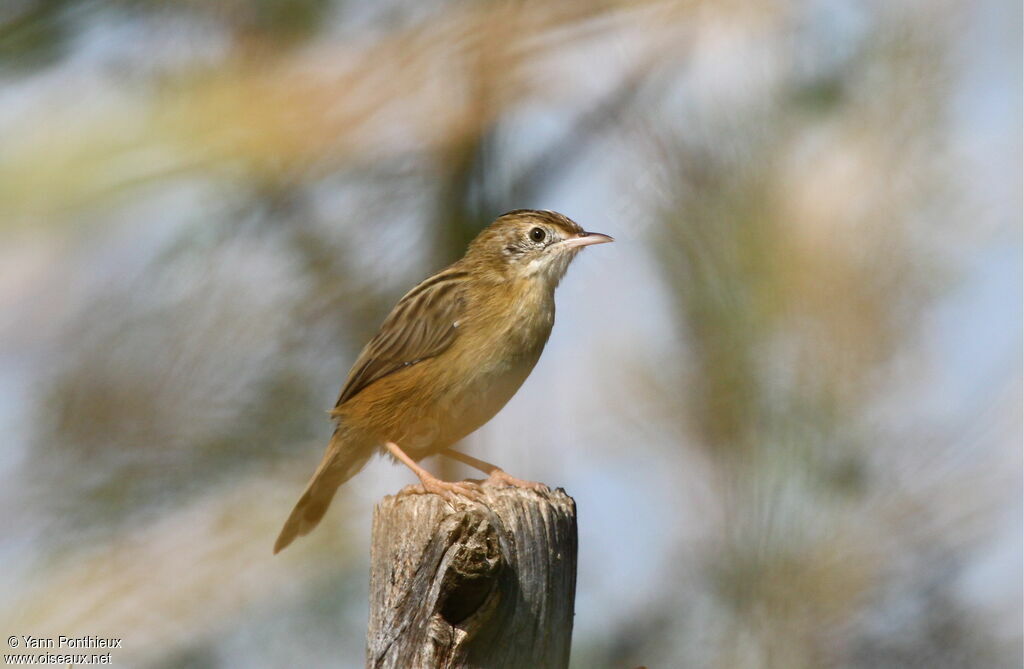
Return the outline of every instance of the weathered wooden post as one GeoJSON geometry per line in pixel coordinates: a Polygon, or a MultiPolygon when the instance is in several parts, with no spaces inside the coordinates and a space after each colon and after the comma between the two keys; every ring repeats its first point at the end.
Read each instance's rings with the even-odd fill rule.
{"type": "Polygon", "coordinates": [[[509,669],[565,669],[569,661],[576,577],[577,531],[574,501],[561,490],[547,492],[483,485],[485,502],[453,509],[436,495],[402,493],[384,498],[374,510],[367,667],[402,669],[466,668],[509,669]]]}

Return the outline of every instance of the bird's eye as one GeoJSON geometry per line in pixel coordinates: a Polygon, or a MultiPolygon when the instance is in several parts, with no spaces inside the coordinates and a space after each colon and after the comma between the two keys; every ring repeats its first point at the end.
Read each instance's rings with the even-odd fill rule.
{"type": "Polygon", "coordinates": [[[539,227],[535,227],[530,231],[529,235],[531,240],[538,243],[544,241],[546,234],[545,230],[539,227]]]}

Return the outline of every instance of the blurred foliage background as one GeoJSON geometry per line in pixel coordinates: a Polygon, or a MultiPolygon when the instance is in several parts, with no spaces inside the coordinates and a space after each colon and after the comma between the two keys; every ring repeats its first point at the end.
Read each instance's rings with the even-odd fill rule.
{"type": "Polygon", "coordinates": [[[8,634],[123,636],[114,663],[144,667],[363,666],[371,504],[412,479],[381,459],[345,487],[319,531],[272,559],[271,542],[320,457],[330,430],[326,413],[360,347],[406,288],[456,258],[479,229],[505,209],[552,208],[619,240],[579,259],[559,290],[559,321],[539,367],[510,405],[463,446],[515,474],[565,487],[578,501],[582,535],[573,667],[1020,667],[1022,662],[1021,303],[1021,5],[1007,0],[578,1],[128,0],[8,0],[0,6],[0,498],[2,506],[0,629],[8,634]]]}

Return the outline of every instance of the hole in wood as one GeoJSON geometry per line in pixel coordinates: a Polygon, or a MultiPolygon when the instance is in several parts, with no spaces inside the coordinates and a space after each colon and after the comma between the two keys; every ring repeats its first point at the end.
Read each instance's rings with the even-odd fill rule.
{"type": "Polygon", "coordinates": [[[442,603],[439,613],[450,625],[455,626],[467,619],[479,610],[493,591],[496,579],[492,578],[477,578],[463,581],[454,590],[450,592],[442,603]]]}
{"type": "Polygon", "coordinates": [[[454,552],[442,580],[438,611],[445,621],[454,626],[464,621],[481,609],[495,589],[503,563],[500,552],[499,541],[495,529],[486,519],[467,514],[464,518],[449,550],[454,552]]]}

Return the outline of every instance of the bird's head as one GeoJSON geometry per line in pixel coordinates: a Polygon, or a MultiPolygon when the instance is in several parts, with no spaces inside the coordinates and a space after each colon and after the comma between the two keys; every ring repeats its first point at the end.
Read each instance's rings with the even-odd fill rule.
{"type": "Polygon", "coordinates": [[[466,258],[502,279],[534,278],[542,280],[554,287],[564,275],[571,261],[584,246],[614,241],[612,237],[601,233],[586,231],[574,221],[559,213],[545,210],[514,210],[499,217],[476,237],[469,247],[466,258]]]}

